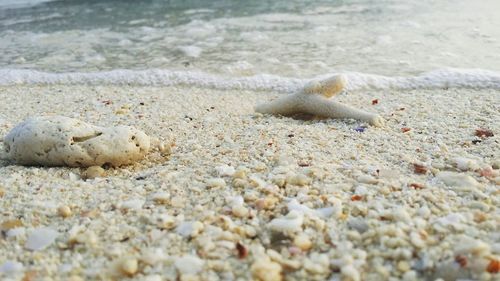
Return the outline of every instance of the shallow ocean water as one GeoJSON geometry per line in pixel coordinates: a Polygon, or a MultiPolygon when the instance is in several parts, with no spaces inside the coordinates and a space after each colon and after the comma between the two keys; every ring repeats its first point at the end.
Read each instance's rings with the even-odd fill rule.
{"type": "Polygon", "coordinates": [[[283,77],[308,78],[339,72],[353,72],[391,76],[416,76],[426,72],[447,68],[492,70],[495,80],[500,67],[500,18],[496,15],[500,8],[500,2],[494,0],[474,1],[462,0],[424,1],[368,0],[340,1],[230,1],[226,0],[206,1],[149,0],[127,1],[93,1],[5,0],[0,2],[0,68],[1,72],[24,69],[54,73],[97,72],[121,69],[132,70],[150,70],[198,72],[225,77],[242,77],[267,74],[283,77]]]}

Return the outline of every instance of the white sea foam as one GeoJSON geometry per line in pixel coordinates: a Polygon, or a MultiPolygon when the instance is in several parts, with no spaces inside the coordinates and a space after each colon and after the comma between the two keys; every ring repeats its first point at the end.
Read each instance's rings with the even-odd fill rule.
{"type": "Polygon", "coordinates": [[[191,45],[189,46],[180,46],[178,49],[186,56],[195,58],[199,57],[203,50],[203,49],[200,48],[196,46],[191,45]]]}
{"type": "Polygon", "coordinates": [[[0,2],[0,8],[16,8],[29,6],[33,6],[46,2],[55,1],[53,0],[3,0],[1,1],[0,2]]]}
{"type": "MultiPolygon", "coordinates": [[[[0,69],[0,85],[42,85],[49,84],[78,85],[82,84],[93,85],[115,85],[170,86],[180,85],[221,89],[262,90],[282,92],[291,92],[300,88],[311,79],[302,79],[263,74],[241,77],[227,77],[200,72],[163,70],[159,69],[137,70],[118,70],[98,72],[49,73],[33,70],[13,69],[0,69]]],[[[381,90],[394,89],[398,90],[421,89],[467,88],[484,89],[500,89],[500,73],[481,69],[449,69],[433,70],[417,76],[403,77],[393,77],[353,72],[344,72],[348,80],[347,89],[352,90],[375,89],[381,90]]],[[[338,73],[329,73],[312,78],[321,79],[338,73]]]]}

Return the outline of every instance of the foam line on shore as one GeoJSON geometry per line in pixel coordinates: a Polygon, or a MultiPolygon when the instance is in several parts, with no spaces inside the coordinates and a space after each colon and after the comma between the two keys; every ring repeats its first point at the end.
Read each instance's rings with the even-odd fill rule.
{"type": "MultiPolygon", "coordinates": [[[[182,71],[175,71],[160,69],[136,70],[117,70],[98,72],[87,72],[53,73],[21,69],[0,69],[0,85],[6,86],[11,85],[49,85],[53,84],[68,85],[127,85],[150,86],[175,86],[179,85],[210,88],[226,90],[255,90],[285,92],[291,92],[300,88],[311,79],[294,78],[265,74],[243,77],[228,77],[200,72],[182,71]]],[[[458,69],[448,68],[426,72],[416,76],[404,77],[398,76],[394,77],[354,72],[342,72],[348,80],[347,90],[364,90],[368,89],[381,90],[393,89],[398,90],[421,89],[468,88],[483,89],[500,89],[500,73],[479,69],[458,69]]],[[[331,73],[318,76],[312,79],[320,79],[339,73],[331,73]]]]}

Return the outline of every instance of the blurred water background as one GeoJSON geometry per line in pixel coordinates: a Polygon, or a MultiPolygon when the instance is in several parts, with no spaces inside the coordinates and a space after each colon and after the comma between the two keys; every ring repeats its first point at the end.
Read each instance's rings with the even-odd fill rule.
{"type": "Polygon", "coordinates": [[[472,68],[500,71],[500,0],[439,0],[404,1],[398,0],[358,0],[346,1],[276,0],[235,1],[225,0],[90,0],[86,1],[72,0],[0,0],[0,69],[26,69],[57,73],[76,72],[95,72],[121,69],[136,70],[159,69],[171,71],[193,71],[235,77],[270,74],[286,77],[309,77],[342,71],[352,71],[391,76],[407,76],[444,68],[472,68]]]}

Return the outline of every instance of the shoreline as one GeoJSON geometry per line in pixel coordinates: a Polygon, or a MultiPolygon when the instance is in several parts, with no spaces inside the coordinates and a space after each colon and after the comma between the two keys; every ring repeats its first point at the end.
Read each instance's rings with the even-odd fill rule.
{"type": "Polygon", "coordinates": [[[474,278],[493,281],[498,275],[489,271],[491,260],[500,260],[499,220],[500,146],[500,99],[497,90],[450,89],[446,90],[368,90],[344,94],[334,99],[382,115],[386,121],[385,127],[376,128],[355,120],[323,120],[305,121],[255,114],[253,108],[257,103],[277,97],[279,93],[176,87],[109,86],[73,86],[51,85],[47,86],[0,86],[0,132],[2,136],[28,116],[54,114],[77,118],[96,125],[130,125],[173,145],[172,154],[164,159],[151,156],[135,165],[108,170],[108,177],[83,181],[80,169],[7,166],[3,161],[0,170],[0,223],[14,220],[18,227],[2,230],[0,241],[0,267],[7,261],[23,263],[22,269],[10,274],[0,273],[0,277],[14,280],[27,275],[77,280],[97,279],[110,280],[126,276],[149,280],[210,280],[286,276],[287,280],[342,278],[353,280],[383,280],[391,277],[407,280],[431,278],[474,278]],[[59,236],[45,248],[34,252],[25,248],[32,232],[41,228],[56,230],[59,236]],[[494,132],[494,137],[481,138],[474,136],[476,129],[488,129],[494,132]],[[58,212],[60,206],[70,207],[72,214],[64,219],[58,212]],[[443,172],[451,172],[461,180],[452,181],[443,172]],[[426,172],[415,173],[415,164],[423,166],[426,172]],[[471,178],[473,187],[460,183],[471,178]],[[289,205],[294,198],[299,204],[289,205]]]}

